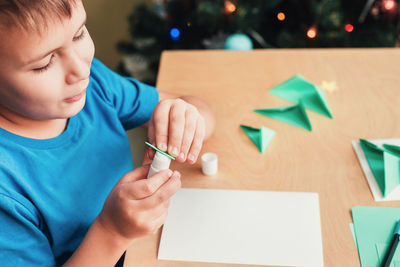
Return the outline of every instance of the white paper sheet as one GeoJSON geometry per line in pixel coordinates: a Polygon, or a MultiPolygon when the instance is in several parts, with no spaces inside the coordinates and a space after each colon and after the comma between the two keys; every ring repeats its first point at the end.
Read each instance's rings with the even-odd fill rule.
{"type": "MultiPolygon", "coordinates": [[[[392,192],[384,198],[382,193],[369,166],[368,162],[358,140],[354,140],[356,141],[352,141],[352,145],[356,153],[365,176],[369,185],[371,191],[376,202],[377,201],[389,201],[400,200],[400,186],[398,187],[392,192]]],[[[374,140],[367,140],[379,146],[386,144],[390,144],[400,146],[400,139],[378,139],[374,140]]]]}
{"type": "Polygon", "coordinates": [[[318,194],[312,193],[227,190],[201,189],[181,189],[171,200],[168,217],[163,228],[159,249],[158,258],[165,260],[263,265],[319,267],[323,265],[322,243],[318,194]]]}

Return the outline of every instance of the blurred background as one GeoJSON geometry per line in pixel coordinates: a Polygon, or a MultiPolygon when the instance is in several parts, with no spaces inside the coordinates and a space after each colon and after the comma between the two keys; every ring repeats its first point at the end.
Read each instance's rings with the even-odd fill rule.
{"type": "Polygon", "coordinates": [[[370,47],[399,47],[400,17],[400,0],[200,0],[88,0],[84,1],[88,15],[88,27],[96,46],[96,56],[111,68],[125,75],[133,76],[139,80],[154,85],[161,52],[167,49],[216,49],[247,50],[263,48],[370,47]]]}

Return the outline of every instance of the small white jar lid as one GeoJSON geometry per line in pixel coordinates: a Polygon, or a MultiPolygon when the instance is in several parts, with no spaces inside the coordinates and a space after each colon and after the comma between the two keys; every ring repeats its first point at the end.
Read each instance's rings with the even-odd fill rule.
{"type": "Polygon", "coordinates": [[[209,153],[204,153],[201,157],[202,166],[202,170],[203,174],[208,175],[215,175],[218,171],[218,157],[215,153],[207,152],[209,153]]]}

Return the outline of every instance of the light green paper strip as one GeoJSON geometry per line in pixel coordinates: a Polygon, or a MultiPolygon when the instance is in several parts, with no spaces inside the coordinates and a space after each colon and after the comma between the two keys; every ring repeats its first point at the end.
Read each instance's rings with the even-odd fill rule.
{"type": "Polygon", "coordinates": [[[253,111],[262,115],[267,116],[280,121],[311,131],[312,131],[312,127],[309,119],[306,113],[304,105],[300,100],[300,103],[296,105],[287,107],[283,107],[263,109],[257,109],[253,111]]]}
{"type": "Polygon", "coordinates": [[[261,153],[263,153],[275,135],[275,131],[263,126],[260,128],[256,128],[244,125],[239,126],[243,129],[250,139],[256,146],[261,153]]]}
{"type": "Polygon", "coordinates": [[[364,153],[371,170],[380,189],[384,197],[391,193],[400,183],[400,152],[397,156],[397,146],[389,145],[384,145],[384,148],[381,148],[374,144],[364,139],[360,139],[360,145],[364,153]]]}
{"type": "Polygon", "coordinates": [[[284,82],[276,86],[269,90],[269,93],[284,99],[290,102],[297,104],[301,101],[303,101],[306,108],[328,117],[332,119],[332,114],[330,109],[325,95],[322,89],[309,82],[305,78],[298,74],[284,82]]]}
{"type": "MultiPolygon", "coordinates": [[[[376,244],[390,244],[397,221],[400,219],[400,208],[365,207],[359,206],[352,208],[352,215],[353,219],[358,251],[362,267],[379,267],[379,256],[376,249],[376,244]]],[[[395,258],[396,261],[400,260],[399,258],[395,258]]],[[[396,255],[398,256],[398,251],[396,255]]]]}
{"type": "Polygon", "coordinates": [[[146,145],[150,147],[164,155],[173,160],[176,160],[174,159],[176,158],[171,155],[161,150],[147,142],[145,142],[146,145]]]}

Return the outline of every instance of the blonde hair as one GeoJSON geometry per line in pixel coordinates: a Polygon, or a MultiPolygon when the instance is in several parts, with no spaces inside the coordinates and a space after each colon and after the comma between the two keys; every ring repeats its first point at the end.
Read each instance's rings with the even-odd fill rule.
{"type": "Polygon", "coordinates": [[[27,31],[34,30],[38,32],[41,32],[46,29],[52,20],[61,20],[65,18],[71,18],[72,14],[72,8],[79,0],[0,0],[0,28],[10,29],[11,28],[16,28],[27,31]]]}

